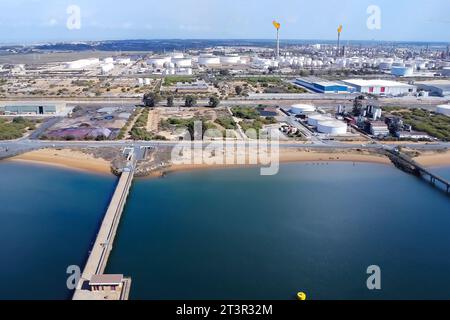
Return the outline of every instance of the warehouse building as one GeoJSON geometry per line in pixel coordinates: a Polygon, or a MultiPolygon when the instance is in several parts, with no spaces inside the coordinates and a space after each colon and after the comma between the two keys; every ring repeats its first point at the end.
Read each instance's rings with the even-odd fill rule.
{"type": "Polygon", "coordinates": [[[428,81],[420,82],[416,83],[418,90],[423,90],[429,92],[430,95],[444,97],[450,97],[450,80],[434,80],[432,81],[428,81]]]}
{"type": "Polygon", "coordinates": [[[399,96],[404,95],[413,94],[418,90],[415,86],[394,81],[382,80],[374,80],[352,79],[343,80],[344,83],[354,88],[358,92],[368,94],[390,96],[399,96]]]}
{"type": "Polygon", "coordinates": [[[347,85],[340,83],[335,82],[327,81],[317,78],[299,78],[294,81],[295,84],[317,93],[349,93],[350,89],[347,85]]]}
{"type": "Polygon", "coordinates": [[[5,115],[32,116],[66,116],[71,113],[73,108],[67,107],[66,103],[56,102],[24,102],[20,101],[14,102],[8,101],[0,102],[0,114],[5,115]]]}

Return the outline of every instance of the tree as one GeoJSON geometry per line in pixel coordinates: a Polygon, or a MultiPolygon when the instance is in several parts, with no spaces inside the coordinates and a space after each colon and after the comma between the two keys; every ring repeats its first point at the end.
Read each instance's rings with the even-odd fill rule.
{"type": "Polygon", "coordinates": [[[219,106],[220,102],[219,98],[218,98],[214,96],[212,96],[211,98],[210,96],[209,102],[209,106],[213,108],[217,108],[219,106]]]}
{"type": "Polygon", "coordinates": [[[190,95],[186,97],[185,102],[185,107],[195,107],[197,103],[197,101],[195,97],[190,95]]]}
{"type": "Polygon", "coordinates": [[[143,100],[144,105],[147,107],[153,108],[154,107],[160,102],[161,98],[159,95],[153,92],[151,92],[144,95],[143,100]]]}
{"type": "Polygon", "coordinates": [[[167,99],[167,107],[171,108],[174,107],[174,98],[173,96],[169,96],[167,99]]]}
{"type": "Polygon", "coordinates": [[[240,86],[236,86],[235,89],[235,91],[238,96],[242,94],[243,90],[244,89],[240,86]]]}

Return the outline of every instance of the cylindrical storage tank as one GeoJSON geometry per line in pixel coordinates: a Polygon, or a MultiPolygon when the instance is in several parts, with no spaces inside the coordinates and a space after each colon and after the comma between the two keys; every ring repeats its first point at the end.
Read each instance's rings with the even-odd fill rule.
{"type": "Polygon", "coordinates": [[[314,106],[305,104],[295,104],[297,105],[292,105],[290,109],[290,112],[296,115],[302,115],[306,113],[316,112],[316,108],[314,106]]]}
{"type": "Polygon", "coordinates": [[[169,57],[165,57],[163,58],[150,58],[147,62],[147,64],[152,65],[152,66],[161,68],[162,67],[167,63],[171,63],[170,62],[171,59],[169,57]]]}
{"type": "Polygon", "coordinates": [[[220,58],[216,56],[212,55],[203,55],[199,57],[198,62],[199,65],[207,66],[210,65],[220,65],[220,58]]]}
{"type": "Polygon", "coordinates": [[[236,55],[227,55],[225,56],[221,56],[220,59],[220,63],[223,64],[227,65],[240,64],[240,56],[236,55]]]}
{"type": "Polygon", "coordinates": [[[346,123],[340,121],[334,120],[330,120],[332,121],[320,121],[318,124],[317,129],[320,133],[332,135],[345,135],[347,132],[348,127],[346,123]]]}
{"type": "Polygon", "coordinates": [[[442,114],[448,116],[450,116],[450,105],[439,105],[441,106],[437,106],[437,113],[442,114]]]}
{"type": "Polygon", "coordinates": [[[392,75],[403,77],[404,76],[412,76],[414,72],[414,68],[410,67],[392,67],[391,72],[392,75]]]}
{"type": "Polygon", "coordinates": [[[174,58],[173,60],[172,58],[172,63],[174,63],[177,67],[181,68],[185,68],[193,66],[192,65],[192,59],[188,58],[174,58]]]}
{"type": "Polygon", "coordinates": [[[173,52],[171,55],[172,58],[176,59],[180,59],[184,58],[184,54],[180,52],[173,52]]]}
{"type": "Polygon", "coordinates": [[[329,117],[320,114],[316,114],[308,117],[308,123],[310,126],[317,127],[320,121],[321,122],[330,121],[333,119],[329,117]]]}

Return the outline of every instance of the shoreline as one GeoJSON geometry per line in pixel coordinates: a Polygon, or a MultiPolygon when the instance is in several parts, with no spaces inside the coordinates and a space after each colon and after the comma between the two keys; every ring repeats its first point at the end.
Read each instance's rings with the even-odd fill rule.
{"type": "Polygon", "coordinates": [[[40,149],[42,150],[33,151],[4,160],[8,162],[24,163],[48,166],[58,168],[60,168],[104,175],[112,175],[110,163],[104,159],[96,158],[92,155],[81,152],[68,149],[57,150],[51,149],[40,149]]]}
{"type": "MultiPolygon", "coordinates": [[[[352,153],[338,152],[330,153],[307,151],[296,151],[293,150],[280,153],[280,164],[305,163],[326,163],[335,162],[358,163],[370,163],[388,165],[392,165],[392,163],[386,156],[366,153],[352,153]]],[[[213,165],[203,164],[199,164],[195,165],[172,165],[166,168],[154,172],[150,175],[142,178],[157,178],[169,174],[180,172],[196,171],[222,169],[244,168],[267,167],[269,165],[253,164],[217,164],[213,165]]]]}
{"type": "MultiPolygon", "coordinates": [[[[111,166],[109,161],[76,150],[68,149],[54,150],[56,149],[41,149],[4,160],[11,162],[26,163],[50,166],[72,170],[95,173],[105,175],[112,175],[111,166]]],[[[361,152],[353,151],[347,152],[343,151],[329,152],[323,152],[303,150],[285,150],[280,153],[280,164],[299,163],[322,163],[337,162],[360,163],[371,163],[388,165],[392,165],[391,161],[385,156],[365,151],[361,152]]],[[[177,165],[175,164],[155,171],[143,178],[154,178],[177,172],[234,168],[243,168],[266,167],[268,165],[252,164],[223,164],[177,165]]],[[[413,159],[422,165],[432,168],[446,167],[450,167],[450,151],[439,153],[425,153],[413,159]]]]}

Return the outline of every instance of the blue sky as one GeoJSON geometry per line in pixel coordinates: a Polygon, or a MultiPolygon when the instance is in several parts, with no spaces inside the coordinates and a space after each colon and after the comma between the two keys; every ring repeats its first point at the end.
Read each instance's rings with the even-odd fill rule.
{"type": "Polygon", "coordinates": [[[450,0],[338,0],[304,1],[300,0],[125,0],[0,0],[0,43],[18,43],[48,41],[61,41],[121,39],[202,38],[266,39],[274,37],[274,30],[271,23],[274,18],[282,23],[281,37],[287,39],[335,39],[336,29],[341,22],[344,26],[343,39],[361,40],[450,41],[450,0]],[[371,5],[378,5],[381,10],[381,30],[368,30],[366,23],[368,18],[367,9],[371,5]],[[77,30],[70,30],[65,26],[69,16],[66,11],[69,5],[77,5],[81,10],[81,28],[77,30]]]}

